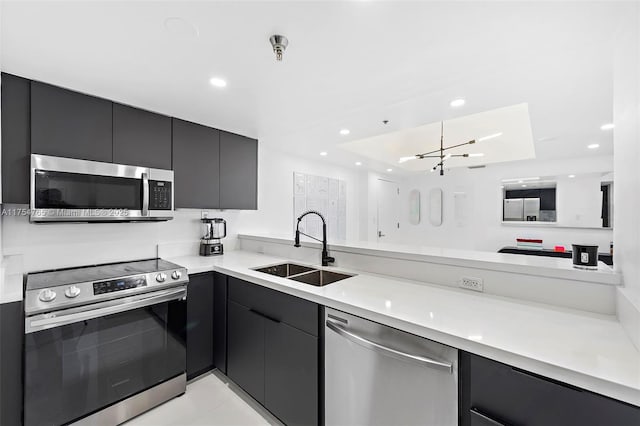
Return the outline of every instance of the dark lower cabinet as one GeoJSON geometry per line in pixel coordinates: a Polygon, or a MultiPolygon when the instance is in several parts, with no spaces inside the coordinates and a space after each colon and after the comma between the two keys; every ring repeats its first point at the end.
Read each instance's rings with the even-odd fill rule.
{"type": "Polygon", "coordinates": [[[187,303],[186,341],[187,345],[187,378],[191,379],[213,368],[213,326],[214,280],[213,273],[189,275],[187,303]]]}
{"type": "Polygon", "coordinates": [[[2,178],[2,203],[29,204],[30,166],[30,81],[10,74],[1,73],[1,100],[2,142],[1,146],[2,178]]]}
{"type": "Polygon", "coordinates": [[[255,399],[264,405],[265,401],[265,329],[264,318],[246,307],[229,300],[228,305],[228,354],[227,375],[255,399]]]}
{"type": "Polygon", "coordinates": [[[478,356],[461,352],[460,359],[460,424],[464,426],[495,426],[499,425],[556,426],[636,426],[640,424],[640,408],[587,391],[478,356]]]}
{"type": "Polygon", "coordinates": [[[23,390],[22,368],[23,364],[23,353],[24,325],[22,301],[0,304],[0,426],[18,426],[22,424],[23,390]]]}
{"type": "Polygon", "coordinates": [[[227,276],[216,271],[214,274],[214,306],[213,315],[214,313],[213,324],[214,329],[213,336],[213,350],[214,366],[223,373],[227,375],[227,276]]]}
{"type": "Polygon", "coordinates": [[[91,96],[43,83],[31,81],[31,152],[40,154],[105,162],[111,162],[113,158],[112,153],[112,101],[91,96]]]}
{"type": "Polygon", "coordinates": [[[319,338],[283,323],[266,320],[265,325],[265,406],[278,418],[288,425],[313,425],[318,424],[318,402],[319,398],[318,365],[318,356],[319,338]]]}
{"type": "Polygon", "coordinates": [[[318,331],[319,308],[316,304],[264,287],[228,277],[228,323],[227,376],[287,425],[318,425],[320,417],[320,339],[318,331]],[[315,327],[308,322],[314,317],[315,327]]]}

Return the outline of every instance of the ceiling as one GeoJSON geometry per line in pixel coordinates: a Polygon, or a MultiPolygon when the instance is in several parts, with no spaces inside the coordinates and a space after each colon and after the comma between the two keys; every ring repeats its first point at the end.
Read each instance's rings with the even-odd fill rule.
{"type": "Polygon", "coordinates": [[[4,71],[258,138],[266,145],[296,154],[355,167],[354,161],[363,161],[362,167],[384,170],[391,161],[368,160],[339,148],[338,144],[521,103],[528,103],[536,157],[541,159],[610,154],[612,150],[612,131],[600,131],[601,125],[612,121],[612,75],[613,37],[619,12],[619,4],[571,2],[396,2],[361,1],[311,2],[301,1],[275,2],[103,1],[2,1],[0,60],[4,71]],[[290,41],[282,62],[277,63],[267,38],[276,32],[286,35],[290,41]],[[223,77],[229,85],[222,89],[210,86],[210,77],[223,77]],[[461,97],[467,101],[462,108],[450,108],[449,101],[461,97]],[[601,144],[597,151],[585,148],[591,142],[601,144]],[[344,136],[337,131],[347,127],[351,134],[344,136]]]}
{"type": "MultiPolygon", "coordinates": [[[[440,163],[440,158],[429,158],[398,161],[403,157],[408,158],[417,154],[434,152],[440,148],[441,133],[443,137],[443,147],[445,148],[475,140],[474,145],[466,145],[444,151],[445,155],[454,155],[469,154],[469,157],[451,157],[444,161],[446,168],[481,166],[495,163],[535,158],[535,148],[530,123],[527,104],[519,104],[425,125],[396,131],[355,141],[343,143],[340,147],[353,152],[364,158],[369,158],[382,162],[390,162],[397,168],[413,172],[426,171],[440,163]]],[[[439,152],[430,155],[440,155],[439,152]]]]}

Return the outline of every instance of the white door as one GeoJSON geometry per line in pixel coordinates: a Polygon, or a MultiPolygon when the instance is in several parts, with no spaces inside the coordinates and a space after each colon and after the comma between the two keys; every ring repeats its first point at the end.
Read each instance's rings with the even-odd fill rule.
{"type": "Polygon", "coordinates": [[[377,230],[378,242],[396,242],[399,233],[400,201],[399,188],[397,183],[380,179],[378,185],[377,208],[377,230]]]}

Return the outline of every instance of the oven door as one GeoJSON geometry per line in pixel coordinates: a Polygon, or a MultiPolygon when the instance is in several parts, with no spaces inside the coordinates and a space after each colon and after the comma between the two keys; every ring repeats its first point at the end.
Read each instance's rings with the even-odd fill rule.
{"type": "Polygon", "coordinates": [[[186,287],[180,287],[26,318],[24,420],[26,426],[64,424],[74,421],[185,373],[186,367],[186,348],[184,334],[186,319],[186,287]]]}

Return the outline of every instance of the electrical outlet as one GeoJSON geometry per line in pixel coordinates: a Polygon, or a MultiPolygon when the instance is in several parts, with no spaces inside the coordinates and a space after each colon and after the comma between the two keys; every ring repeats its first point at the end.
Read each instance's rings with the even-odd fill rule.
{"type": "Polygon", "coordinates": [[[483,278],[466,277],[462,277],[459,282],[459,287],[480,292],[483,292],[483,278]]]}

